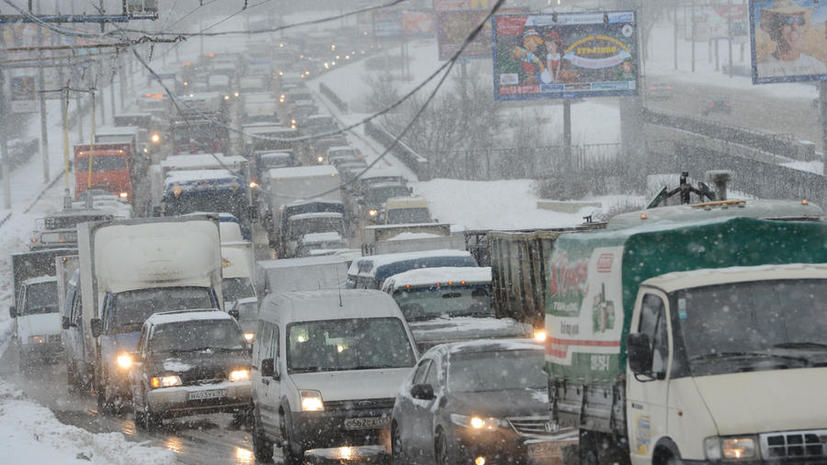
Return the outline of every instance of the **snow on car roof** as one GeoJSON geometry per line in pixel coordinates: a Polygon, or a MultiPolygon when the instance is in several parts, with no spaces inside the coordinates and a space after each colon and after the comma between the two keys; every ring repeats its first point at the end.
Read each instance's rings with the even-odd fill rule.
{"type": "Polygon", "coordinates": [[[324,242],[339,241],[343,240],[341,236],[338,232],[322,232],[320,233],[309,233],[304,235],[301,240],[303,244],[319,243],[324,242]]]}
{"type": "Polygon", "coordinates": [[[140,131],[140,128],[133,126],[105,126],[95,130],[95,136],[104,136],[117,135],[121,136],[123,135],[130,136],[134,135],[140,131]]]}
{"type": "Polygon", "coordinates": [[[362,257],[353,261],[347,274],[357,274],[359,270],[360,264],[370,263],[373,270],[381,266],[396,262],[431,257],[471,257],[470,252],[451,249],[437,249],[435,250],[382,254],[362,257]]]}
{"type": "Polygon", "coordinates": [[[274,168],[269,171],[269,177],[277,179],[284,178],[288,178],[307,177],[328,175],[331,176],[337,176],[338,172],[334,166],[330,165],[317,165],[313,166],[309,166],[285,168],[274,168]]]}
{"type": "Polygon", "coordinates": [[[428,233],[404,232],[392,237],[391,237],[386,240],[390,241],[411,240],[420,239],[427,239],[440,238],[445,237],[444,235],[428,233]]]}
{"type": "Polygon", "coordinates": [[[301,291],[272,294],[264,299],[260,308],[260,318],[267,320],[304,321],[334,320],[339,319],[395,317],[403,319],[401,312],[393,299],[388,295],[377,290],[359,289],[329,289],[327,290],[301,291]]]}
{"type": "Polygon", "coordinates": [[[160,163],[163,168],[180,169],[219,166],[222,164],[235,168],[247,162],[246,158],[239,156],[225,156],[221,154],[197,154],[193,155],[177,155],[168,157],[160,163]]]}
{"type": "Polygon", "coordinates": [[[157,325],[190,321],[203,320],[235,320],[232,316],[220,310],[214,309],[204,309],[202,310],[189,310],[162,312],[154,313],[146,320],[145,324],[157,325]]]}
{"type": "Polygon", "coordinates": [[[284,259],[272,260],[262,260],[256,262],[257,266],[265,270],[285,268],[291,268],[303,266],[321,265],[328,264],[340,264],[344,262],[343,258],[339,256],[320,256],[318,257],[305,257],[284,259]]]}
{"type": "Polygon", "coordinates": [[[458,284],[464,282],[469,284],[488,283],[492,282],[491,267],[438,267],[436,268],[423,268],[411,270],[388,277],[385,281],[383,288],[402,287],[406,285],[417,286],[431,286],[438,282],[443,283],[453,282],[458,284]]]}
{"type": "Polygon", "coordinates": [[[175,184],[188,183],[204,180],[214,180],[237,179],[238,176],[223,169],[218,169],[214,170],[192,170],[172,171],[166,174],[165,185],[168,186],[175,184]]]}
{"type": "Polygon", "coordinates": [[[479,352],[513,350],[529,350],[544,351],[544,344],[533,342],[533,339],[499,339],[497,340],[479,340],[450,343],[443,346],[443,350],[453,354],[460,353],[479,352]]]}
{"type": "Polygon", "coordinates": [[[311,212],[313,213],[308,213],[293,215],[289,217],[288,222],[297,221],[306,219],[319,218],[343,218],[343,214],[336,212],[311,212]]]}
{"type": "Polygon", "coordinates": [[[782,264],[784,265],[737,266],[733,267],[674,272],[669,273],[646,280],[641,284],[659,288],[668,293],[681,289],[748,281],[773,280],[796,279],[827,279],[827,264],[782,264]]]}

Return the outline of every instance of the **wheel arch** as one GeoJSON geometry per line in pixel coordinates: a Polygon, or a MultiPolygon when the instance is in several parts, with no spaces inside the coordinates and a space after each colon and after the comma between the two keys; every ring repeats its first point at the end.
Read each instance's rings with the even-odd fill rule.
{"type": "Polygon", "coordinates": [[[680,453],[677,444],[669,437],[663,437],[658,440],[653,448],[652,461],[652,465],[667,465],[668,461],[672,458],[680,459],[680,453]]]}

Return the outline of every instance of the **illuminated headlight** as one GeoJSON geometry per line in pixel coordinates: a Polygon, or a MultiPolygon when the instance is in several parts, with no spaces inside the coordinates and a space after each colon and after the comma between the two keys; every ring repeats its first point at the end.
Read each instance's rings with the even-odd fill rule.
{"type": "Polygon", "coordinates": [[[233,382],[246,381],[250,379],[250,369],[237,369],[239,370],[234,370],[230,372],[228,377],[229,381],[233,382]]]}
{"type": "Polygon", "coordinates": [[[230,96],[229,95],[225,95],[224,98],[224,100],[230,100],[230,96]]]}
{"type": "Polygon", "coordinates": [[[249,187],[252,189],[259,187],[259,184],[253,181],[249,183],[249,187]]]}
{"type": "Polygon", "coordinates": [[[238,92],[234,92],[234,97],[238,98],[240,95],[240,93],[238,92]]]}
{"type": "Polygon", "coordinates": [[[155,377],[151,378],[150,383],[152,388],[163,388],[168,387],[179,386],[183,384],[180,377],[176,375],[170,375],[168,376],[155,377]]]}
{"type": "Polygon", "coordinates": [[[545,342],[547,337],[547,334],[545,330],[539,329],[535,329],[533,335],[533,339],[537,342],[545,342]]]}
{"type": "Polygon", "coordinates": [[[468,416],[456,414],[451,414],[450,418],[453,423],[458,426],[479,430],[495,430],[504,424],[503,421],[496,418],[485,418],[477,416],[468,416]]]}
{"type": "Polygon", "coordinates": [[[319,163],[323,163],[324,162],[324,158],[323,156],[319,156],[318,158],[317,156],[317,160],[319,163]]]}
{"type": "Polygon", "coordinates": [[[254,342],[255,338],[255,333],[253,332],[247,332],[243,333],[243,335],[244,338],[247,343],[250,343],[254,342]]]}
{"type": "Polygon", "coordinates": [[[712,460],[718,460],[722,459],[731,460],[749,460],[757,458],[756,440],[752,437],[731,437],[727,438],[713,437],[709,437],[704,440],[704,448],[707,459],[712,460]]]}
{"type": "Polygon", "coordinates": [[[132,366],[133,360],[131,355],[126,353],[120,353],[116,358],[116,362],[118,366],[122,369],[128,369],[132,366]]]}
{"type": "Polygon", "coordinates": [[[122,192],[118,194],[121,199],[127,199],[128,197],[128,193],[126,192],[122,192]]]}
{"type": "Polygon", "coordinates": [[[29,336],[29,342],[33,344],[42,344],[46,342],[46,337],[37,335],[33,336],[29,336]]]}
{"type": "Polygon", "coordinates": [[[370,217],[374,217],[378,215],[378,210],[374,209],[370,209],[368,213],[370,217]]]}
{"type": "Polygon", "coordinates": [[[152,134],[151,138],[151,142],[156,144],[160,142],[161,138],[160,134],[154,133],[156,134],[152,134]]]}
{"type": "Polygon", "coordinates": [[[301,405],[302,411],[323,411],[324,409],[322,397],[320,391],[306,390],[300,390],[301,401],[301,405]]]}

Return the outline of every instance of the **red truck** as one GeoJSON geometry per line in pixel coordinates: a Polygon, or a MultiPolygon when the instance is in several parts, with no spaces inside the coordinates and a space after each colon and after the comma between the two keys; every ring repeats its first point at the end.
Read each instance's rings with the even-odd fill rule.
{"type": "Polygon", "coordinates": [[[124,143],[110,143],[110,144],[80,145],[74,146],[76,180],[75,185],[75,200],[89,189],[100,189],[116,195],[131,202],[133,198],[133,184],[131,174],[131,169],[133,152],[132,144],[124,143]]]}

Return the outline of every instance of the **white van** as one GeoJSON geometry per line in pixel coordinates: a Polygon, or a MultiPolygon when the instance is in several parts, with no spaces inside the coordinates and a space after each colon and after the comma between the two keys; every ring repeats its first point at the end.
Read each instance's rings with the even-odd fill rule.
{"type": "Polygon", "coordinates": [[[389,295],[373,290],[323,290],[269,295],[261,304],[252,366],[254,416],[252,437],[257,461],[268,462],[272,460],[274,444],[282,444],[285,465],[302,464],[305,451],[311,449],[378,444],[389,437],[390,418],[396,392],[418,358],[412,335],[398,307],[389,295]]]}

